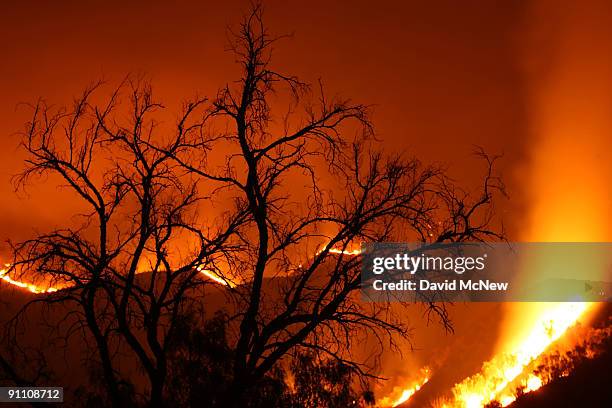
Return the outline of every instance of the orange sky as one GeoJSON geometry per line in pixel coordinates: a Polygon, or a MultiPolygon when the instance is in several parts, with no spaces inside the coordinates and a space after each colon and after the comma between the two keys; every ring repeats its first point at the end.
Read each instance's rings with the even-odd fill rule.
{"type": "MultiPolygon", "coordinates": [[[[556,2],[502,1],[469,1],[443,0],[433,3],[410,1],[335,1],[315,0],[300,2],[267,1],[265,17],[273,34],[294,33],[293,37],[278,44],[275,61],[278,69],[314,83],[321,76],[329,91],[376,107],[374,121],[385,148],[413,153],[426,161],[448,163],[451,174],[463,184],[473,185],[480,164],[470,154],[476,144],[490,152],[505,154],[501,167],[512,200],[499,203],[511,239],[525,239],[531,217],[547,214],[552,226],[574,205],[561,194],[554,195],[568,204],[552,216],[546,196],[565,191],[574,200],[580,200],[574,189],[576,177],[550,177],[550,172],[533,169],[552,169],[562,159],[550,154],[553,145],[559,155],[571,156],[577,146],[589,146],[589,139],[609,137],[612,87],[610,61],[598,57],[612,55],[608,38],[612,38],[610,5],[591,13],[578,13],[580,6],[556,8],[556,2]],[[543,199],[535,199],[541,184],[554,179],[543,199]],[[564,144],[556,143],[556,132],[563,134],[564,144]],[[605,76],[605,88],[597,81],[605,76]]],[[[0,240],[25,238],[34,229],[41,231],[64,221],[75,211],[71,202],[59,202],[55,186],[39,184],[30,189],[30,197],[13,195],[9,177],[19,171],[23,156],[17,151],[18,137],[14,135],[27,119],[27,110],[17,104],[43,97],[54,104],[65,104],[87,84],[102,77],[116,82],[128,73],[145,73],[150,77],[157,92],[168,108],[178,110],[178,102],[195,94],[215,95],[217,88],[236,78],[232,55],[225,52],[227,25],[238,22],[249,1],[129,1],[58,1],[7,0],[0,7],[0,240]]],[[[611,174],[594,178],[598,183],[582,185],[583,190],[605,190],[598,211],[612,215],[611,189],[598,182],[612,179],[611,174]]],[[[595,161],[609,163],[605,171],[610,172],[610,137],[595,149],[585,149],[595,161]]],[[[593,171],[583,166],[579,173],[586,180],[593,171]]],[[[602,219],[591,210],[589,221],[602,219]]],[[[569,163],[562,174],[574,174],[569,163]]],[[[472,335],[479,332],[466,329],[458,333],[472,335]]]]}
{"type": "MultiPolygon", "coordinates": [[[[375,124],[386,147],[415,153],[425,160],[448,163],[454,176],[464,182],[473,182],[477,162],[469,156],[474,144],[481,145],[491,152],[506,154],[502,167],[513,199],[504,205],[510,231],[518,225],[522,201],[515,175],[516,165],[525,159],[529,138],[527,79],[524,61],[524,31],[528,10],[525,2],[443,1],[432,6],[415,2],[319,1],[307,2],[268,2],[265,15],[273,33],[294,33],[294,37],[279,43],[275,62],[282,71],[296,74],[309,81],[322,77],[330,92],[376,105],[375,124]]],[[[0,190],[3,194],[0,216],[0,238],[19,237],[36,225],[40,229],[66,212],[40,199],[55,189],[47,186],[31,190],[31,200],[19,199],[10,193],[9,177],[20,169],[20,155],[15,153],[18,139],[14,134],[27,118],[26,110],[17,106],[19,102],[33,101],[41,95],[53,103],[65,104],[88,83],[101,77],[116,81],[127,73],[145,73],[150,76],[157,91],[171,109],[184,98],[196,94],[213,94],[218,87],[233,79],[232,57],[224,51],[227,25],[237,21],[249,2],[182,1],[175,5],[165,5],[160,1],[139,2],[103,1],[87,2],[67,1],[49,2],[24,0],[5,2],[0,13],[0,96],[0,190]]]]}

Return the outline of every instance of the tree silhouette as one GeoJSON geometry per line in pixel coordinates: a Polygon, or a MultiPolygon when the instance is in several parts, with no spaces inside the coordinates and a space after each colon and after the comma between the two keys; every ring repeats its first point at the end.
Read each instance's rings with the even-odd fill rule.
{"type": "Polygon", "coordinates": [[[336,360],[319,360],[317,354],[307,352],[298,354],[292,361],[288,373],[292,379],[292,385],[287,393],[285,407],[304,407],[308,406],[325,407],[344,407],[368,405],[373,405],[374,399],[372,392],[367,390],[361,394],[356,392],[353,382],[353,376],[355,372],[352,367],[336,360]]]}
{"type": "MultiPolygon", "coordinates": [[[[101,371],[110,405],[125,406],[124,385],[131,381],[119,361],[130,358],[145,372],[148,392],[139,399],[153,408],[178,402],[179,381],[190,382],[190,366],[201,364],[198,380],[208,395],[216,395],[218,406],[246,406],[247,398],[273,378],[283,363],[307,355],[359,377],[372,376],[372,362],[356,358],[352,346],[367,338],[377,340],[380,347],[394,345],[396,336],[409,336],[408,328],[390,304],[360,302],[360,255],[352,251],[358,243],[410,239],[426,243],[500,238],[493,230],[493,194],[504,189],[493,170],[495,160],[480,152],[487,166],[481,189],[474,197],[455,185],[440,168],[422,165],[418,160],[378,150],[368,106],[326,96],[322,83],[313,88],[295,77],[274,70],[271,50],[278,39],[269,35],[263,23],[261,6],[255,6],[232,35],[231,48],[241,72],[239,79],[222,88],[214,98],[197,98],[187,102],[174,127],[163,120],[164,108],[145,81],[127,79],[106,98],[100,96],[101,83],[88,88],[69,109],[56,110],[38,101],[22,142],[28,156],[25,169],[16,179],[16,185],[23,188],[39,175],[60,181],[69,189],[68,198],[80,200],[89,210],[77,218],[81,224],[58,229],[14,245],[11,273],[63,288],[33,301],[74,306],[62,335],[82,335],[101,371]],[[203,312],[198,319],[186,319],[185,311],[207,303],[204,287],[211,285],[226,299],[224,327],[206,321],[203,312]],[[187,344],[199,350],[190,360],[187,344]],[[219,376],[226,385],[213,389],[219,376]],[[198,325],[199,331],[187,330],[186,324],[198,325]]],[[[444,305],[430,303],[426,308],[450,328],[444,305]]]]}
{"type": "MultiPolygon", "coordinates": [[[[227,327],[227,316],[219,314],[201,325],[197,321],[200,313],[191,313],[183,317],[180,323],[183,336],[175,338],[176,343],[171,346],[169,357],[169,381],[167,405],[173,407],[197,406],[220,407],[225,406],[225,394],[231,383],[232,368],[227,363],[231,361],[232,349],[228,346],[227,327]]],[[[245,399],[243,407],[262,408],[268,407],[295,408],[308,406],[325,407],[341,407],[370,405],[374,403],[373,393],[367,391],[359,393],[354,383],[355,372],[352,367],[335,360],[326,358],[321,359],[314,352],[299,352],[284,366],[271,371],[245,399]]]]}

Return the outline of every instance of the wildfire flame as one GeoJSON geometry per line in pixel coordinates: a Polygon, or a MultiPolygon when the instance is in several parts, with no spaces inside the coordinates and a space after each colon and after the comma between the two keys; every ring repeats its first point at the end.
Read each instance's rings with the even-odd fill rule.
{"type": "Polygon", "coordinates": [[[392,395],[396,395],[396,397],[389,396],[381,399],[377,404],[381,407],[389,407],[393,408],[398,406],[404,403],[410,399],[417,392],[429,381],[431,373],[430,369],[426,367],[421,372],[421,376],[418,380],[407,387],[402,387],[398,386],[393,389],[392,395]]]}
{"type": "MultiPolygon", "coordinates": [[[[37,294],[53,293],[63,289],[58,287],[37,285],[33,283],[29,283],[14,279],[9,274],[8,268],[10,268],[10,264],[6,264],[4,269],[0,269],[0,279],[9,284],[16,287],[27,290],[32,293],[37,294]]],[[[204,268],[201,266],[196,269],[205,276],[216,283],[230,287],[236,287],[236,283],[228,279],[222,277],[213,271],[204,268]]]]}
{"type": "Polygon", "coordinates": [[[314,254],[317,255],[321,254],[327,247],[330,254],[341,254],[351,256],[357,256],[361,254],[362,252],[360,248],[352,249],[343,249],[335,248],[333,247],[329,248],[328,249],[329,244],[328,242],[327,244],[323,245],[323,247],[314,254]]]}
{"type": "Polygon", "coordinates": [[[60,288],[52,287],[48,287],[38,286],[31,283],[27,283],[11,278],[8,273],[8,269],[11,265],[6,265],[6,268],[0,269],[0,279],[12,285],[29,291],[36,294],[57,292],[60,288]]]}
{"type": "MultiPolygon", "coordinates": [[[[524,372],[531,362],[537,359],[551,344],[557,340],[591,308],[591,303],[576,302],[559,304],[546,308],[538,318],[536,323],[529,333],[518,344],[514,349],[498,355],[484,364],[481,372],[464,380],[453,388],[453,401],[442,406],[445,407],[478,408],[496,399],[504,406],[511,404],[516,398],[507,386],[526,373],[524,372]]],[[[536,390],[543,385],[543,380],[532,373],[527,373],[528,377],[524,383],[524,392],[530,392],[536,390]]]]}
{"type": "Polygon", "coordinates": [[[236,287],[236,283],[228,279],[222,277],[213,271],[212,271],[201,266],[200,266],[196,268],[200,272],[205,276],[215,282],[232,288],[236,287]]]}
{"type": "MultiPolygon", "coordinates": [[[[8,268],[10,268],[10,264],[6,264],[4,269],[0,269],[0,279],[9,284],[29,291],[36,294],[52,293],[62,289],[55,287],[46,287],[14,279],[9,276],[8,268]]],[[[233,288],[237,286],[237,283],[225,277],[221,276],[217,273],[209,269],[206,269],[202,266],[198,266],[196,269],[209,279],[216,283],[233,288]]],[[[343,250],[335,248],[330,248],[328,253],[335,254],[342,254],[350,256],[356,256],[361,253],[361,249],[347,250],[343,250]]],[[[315,254],[319,254],[324,250],[320,250],[315,254]]]]}
{"type": "Polygon", "coordinates": [[[342,250],[334,248],[333,248],[329,250],[329,253],[336,254],[342,254],[352,256],[356,256],[360,254],[361,254],[361,250],[357,249],[353,250],[342,250]]]}
{"type": "MultiPolygon", "coordinates": [[[[598,38],[590,32],[597,26],[593,23],[603,11],[597,7],[586,8],[577,7],[568,9],[554,17],[551,41],[555,41],[558,47],[555,62],[543,78],[539,73],[531,77],[530,111],[532,127],[531,158],[524,179],[530,207],[523,240],[536,242],[581,241],[607,242],[610,238],[610,185],[611,163],[607,155],[600,153],[609,151],[611,122],[609,117],[610,87],[607,62],[593,57],[607,50],[606,36],[584,48],[584,39],[598,38]]],[[[480,407],[495,398],[505,407],[516,399],[507,388],[510,383],[522,380],[526,392],[536,390],[544,384],[542,380],[526,369],[530,361],[535,360],[573,324],[595,308],[595,304],[583,303],[565,304],[509,304],[507,327],[501,335],[502,352],[484,365],[480,373],[463,381],[454,388],[455,406],[480,407]],[[517,338],[516,333],[530,328],[513,347],[503,343],[517,338]]],[[[538,19],[533,32],[538,37],[546,30],[538,19]]],[[[527,265],[526,273],[538,272],[538,265],[527,265]]],[[[549,7],[540,2],[535,11],[539,16],[542,11],[539,7],[549,7]]],[[[541,54],[541,46],[529,50],[541,54]]],[[[602,265],[589,266],[603,271],[602,265]]]]}
{"type": "MultiPolygon", "coordinates": [[[[484,364],[481,372],[464,380],[453,388],[453,400],[442,405],[444,407],[479,408],[496,399],[504,406],[510,405],[516,398],[507,387],[524,374],[525,369],[582,317],[592,305],[591,303],[576,302],[559,304],[546,308],[540,315],[531,330],[513,349],[500,354],[484,364]]],[[[396,407],[406,402],[428,382],[431,376],[430,368],[424,368],[419,379],[406,386],[396,386],[391,394],[378,402],[380,407],[396,407]]],[[[9,265],[4,269],[0,269],[0,279],[10,284],[37,294],[57,292],[60,288],[38,286],[31,283],[25,283],[11,278],[8,274],[9,265]]],[[[196,269],[213,282],[235,288],[235,283],[201,266],[196,269]]],[[[528,373],[523,383],[525,393],[539,389],[543,384],[543,380],[532,373],[528,373]]],[[[362,252],[358,249],[346,250],[330,248],[328,253],[356,256],[362,252]]]]}

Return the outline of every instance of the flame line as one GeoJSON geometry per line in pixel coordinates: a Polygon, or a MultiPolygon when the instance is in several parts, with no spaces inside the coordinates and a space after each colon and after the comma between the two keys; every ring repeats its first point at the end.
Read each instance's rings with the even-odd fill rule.
{"type": "MultiPolygon", "coordinates": [[[[61,288],[53,287],[49,287],[45,288],[34,284],[25,282],[11,278],[8,273],[8,268],[12,265],[8,264],[4,264],[6,268],[0,270],[0,279],[1,279],[9,284],[29,291],[36,294],[53,293],[61,290],[61,288]]],[[[202,266],[198,266],[196,269],[209,279],[216,283],[233,288],[237,286],[237,283],[229,279],[224,277],[209,269],[206,269],[202,266]]],[[[329,248],[328,252],[332,254],[342,254],[350,256],[356,256],[361,254],[361,249],[349,250],[343,250],[335,248],[329,248]]],[[[328,244],[325,244],[322,249],[316,252],[316,255],[320,254],[326,248],[328,244]]]]}

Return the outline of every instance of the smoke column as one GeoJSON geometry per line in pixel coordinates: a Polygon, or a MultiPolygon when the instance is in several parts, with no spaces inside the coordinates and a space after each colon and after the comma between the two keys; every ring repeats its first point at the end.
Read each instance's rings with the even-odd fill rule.
{"type": "MultiPolygon", "coordinates": [[[[544,1],[533,5],[529,15],[525,36],[525,70],[530,91],[528,108],[530,124],[529,141],[530,160],[527,166],[519,172],[530,209],[520,239],[524,241],[605,241],[611,239],[612,211],[612,101],[612,30],[608,24],[612,6],[605,2],[560,2],[544,1]]],[[[508,306],[504,326],[498,346],[501,352],[510,346],[508,339],[520,339],[542,312],[553,305],[543,304],[512,304],[508,306]]],[[[523,273],[536,273],[537,265],[523,273]]]]}

